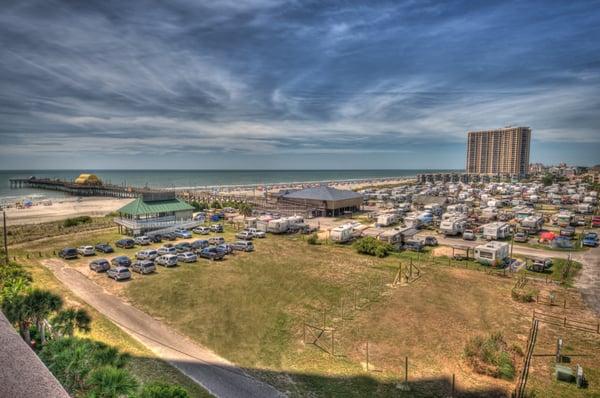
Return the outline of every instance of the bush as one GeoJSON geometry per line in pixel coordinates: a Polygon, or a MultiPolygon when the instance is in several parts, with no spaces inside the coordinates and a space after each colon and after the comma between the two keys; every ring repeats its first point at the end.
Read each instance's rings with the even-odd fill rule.
{"type": "Polygon", "coordinates": [[[509,348],[502,335],[503,334],[499,333],[492,333],[489,338],[485,339],[480,336],[476,336],[470,339],[465,346],[464,353],[467,361],[477,373],[488,375],[496,378],[500,378],[513,381],[515,374],[514,356],[520,354],[523,350],[515,350],[514,347],[509,348]]]}
{"type": "Polygon", "coordinates": [[[89,392],[87,396],[89,398],[107,398],[131,396],[137,389],[138,384],[136,379],[126,370],[110,366],[105,366],[92,371],[88,379],[89,385],[89,392]]]}
{"type": "Polygon", "coordinates": [[[63,225],[66,228],[72,227],[84,224],[87,224],[92,222],[92,218],[88,216],[81,216],[64,220],[63,225]]]}
{"type": "Polygon", "coordinates": [[[189,398],[188,392],[183,388],[179,386],[163,383],[157,382],[144,385],[142,391],[139,396],[139,398],[189,398]]]}
{"type": "Polygon", "coordinates": [[[207,203],[203,202],[193,201],[189,204],[192,206],[193,206],[195,211],[203,211],[207,209],[208,207],[207,203]]]}
{"type": "Polygon", "coordinates": [[[376,256],[381,258],[386,256],[393,250],[392,246],[386,243],[380,241],[372,237],[365,237],[355,242],[354,247],[358,253],[376,256]]]}
{"type": "Polygon", "coordinates": [[[311,245],[315,245],[319,244],[318,239],[318,235],[315,233],[312,234],[312,235],[307,238],[307,243],[311,245]]]}

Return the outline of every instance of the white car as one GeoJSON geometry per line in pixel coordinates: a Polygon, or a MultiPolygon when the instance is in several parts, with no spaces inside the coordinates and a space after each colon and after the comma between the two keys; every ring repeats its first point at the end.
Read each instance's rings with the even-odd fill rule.
{"type": "Polygon", "coordinates": [[[177,255],[177,259],[179,262],[183,262],[187,263],[196,262],[197,260],[197,255],[191,252],[185,252],[177,255]]]}
{"type": "Polygon", "coordinates": [[[139,260],[149,260],[151,261],[155,259],[159,255],[157,250],[151,249],[146,249],[148,250],[143,250],[137,253],[136,254],[136,258],[139,260]]]}
{"type": "Polygon", "coordinates": [[[135,243],[139,245],[150,245],[151,243],[151,241],[149,237],[147,236],[140,236],[135,238],[134,239],[135,243]]]}
{"type": "Polygon", "coordinates": [[[77,250],[78,254],[84,256],[90,256],[95,255],[95,250],[93,246],[79,246],[77,250]]]}
{"type": "Polygon", "coordinates": [[[258,238],[264,238],[266,237],[266,233],[255,228],[248,228],[247,231],[251,233],[253,237],[258,238]]]}
{"type": "Polygon", "coordinates": [[[193,232],[197,234],[206,235],[210,233],[210,227],[200,226],[193,229],[193,232]]]}
{"type": "Polygon", "coordinates": [[[172,267],[177,265],[178,261],[178,256],[173,254],[166,254],[161,256],[160,256],[155,260],[156,264],[161,265],[165,267],[172,267]]]}
{"type": "Polygon", "coordinates": [[[171,246],[170,247],[162,246],[157,251],[159,256],[161,256],[169,254],[175,255],[177,254],[177,250],[175,247],[171,246]]]}

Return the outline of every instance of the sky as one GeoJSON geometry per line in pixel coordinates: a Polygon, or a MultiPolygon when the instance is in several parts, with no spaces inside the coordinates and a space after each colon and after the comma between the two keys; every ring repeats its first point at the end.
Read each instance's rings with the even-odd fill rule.
{"type": "Polygon", "coordinates": [[[376,169],[465,168],[467,131],[523,124],[532,128],[531,162],[591,165],[600,163],[600,1],[462,1],[440,2],[422,0],[381,2],[252,0],[86,1],[21,0],[4,2],[0,20],[0,169],[190,168],[195,169],[376,169]]]}

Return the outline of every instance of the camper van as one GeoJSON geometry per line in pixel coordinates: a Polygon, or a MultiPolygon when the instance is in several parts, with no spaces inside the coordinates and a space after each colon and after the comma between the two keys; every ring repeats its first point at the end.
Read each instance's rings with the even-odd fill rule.
{"type": "Polygon", "coordinates": [[[531,233],[535,233],[539,232],[542,228],[544,223],[544,219],[543,216],[539,215],[531,215],[521,220],[521,225],[527,232],[531,233]]]}
{"type": "Polygon", "coordinates": [[[504,264],[508,261],[509,257],[509,243],[493,241],[476,247],[475,246],[474,255],[475,260],[481,263],[486,265],[499,264],[504,264]]]}
{"type": "Polygon", "coordinates": [[[510,236],[510,225],[507,223],[499,222],[496,222],[483,225],[483,238],[489,240],[505,239],[510,236]]]}
{"type": "Polygon", "coordinates": [[[442,221],[440,225],[440,232],[447,236],[455,236],[464,232],[466,225],[466,220],[461,217],[453,217],[455,218],[450,218],[442,221]]]}
{"type": "Polygon", "coordinates": [[[288,220],[283,218],[278,218],[280,219],[275,219],[268,221],[267,228],[267,232],[278,234],[286,233],[288,231],[289,227],[289,222],[288,220]]]}
{"type": "Polygon", "coordinates": [[[330,239],[335,242],[342,243],[348,242],[353,238],[353,234],[354,230],[351,225],[346,224],[333,228],[330,233],[330,239]]]}
{"type": "Polygon", "coordinates": [[[571,212],[560,212],[560,213],[556,215],[556,224],[561,227],[565,227],[570,225],[573,220],[573,216],[571,212]]]}
{"type": "Polygon", "coordinates": [[[385,213],[377,216],[377,220],[376,224],[384,227],[392,225],[398,222],[398,215],[394,213],[385,213]]]}

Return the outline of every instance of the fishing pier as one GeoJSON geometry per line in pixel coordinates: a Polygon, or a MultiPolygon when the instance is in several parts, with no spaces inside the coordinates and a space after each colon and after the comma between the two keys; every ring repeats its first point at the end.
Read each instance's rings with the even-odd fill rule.
{"type": "Polygon", "coordinates": [[[133,187],[98,183],[80,183],[55,179],[30,177],[28,178],[13,178],[9,179],[9,184],[11,189],[26,188],[32,188],[64,192],[76,196],[100,196],[120,198],[134,198],[146,193],[155,191],[147,188],[137,188],[133,187]]]}

